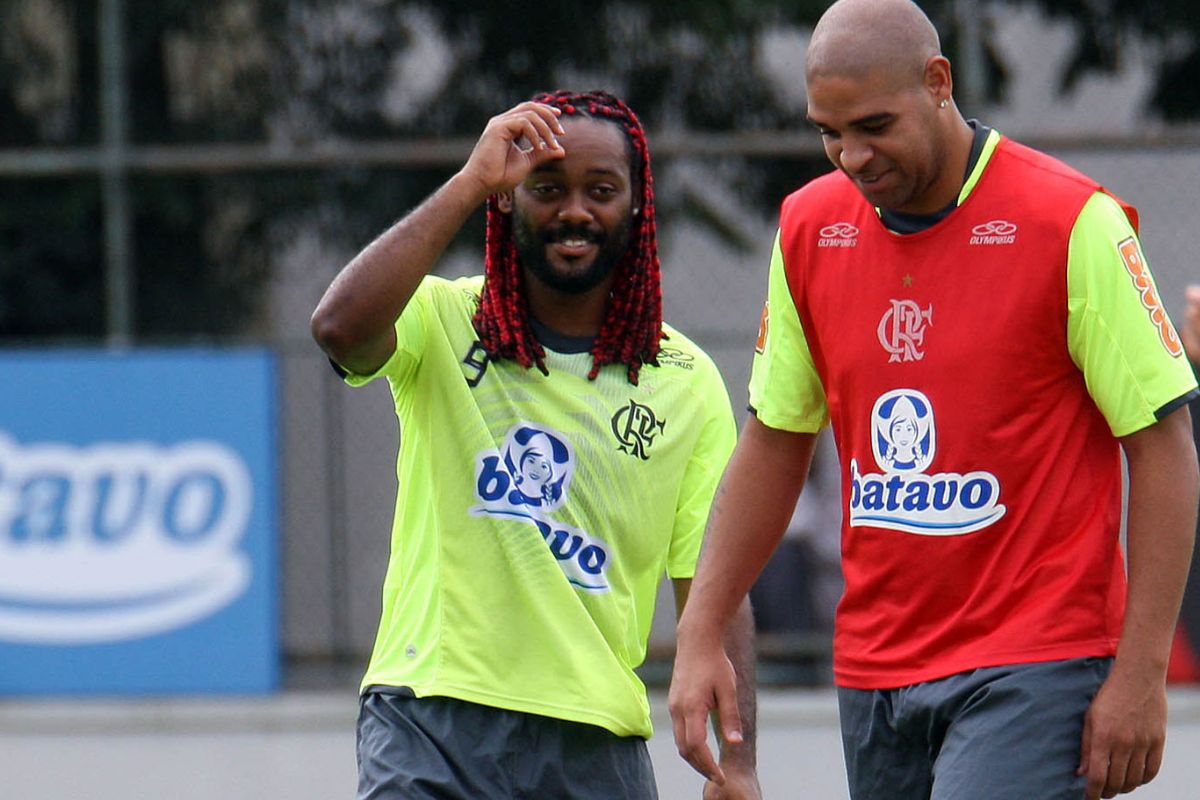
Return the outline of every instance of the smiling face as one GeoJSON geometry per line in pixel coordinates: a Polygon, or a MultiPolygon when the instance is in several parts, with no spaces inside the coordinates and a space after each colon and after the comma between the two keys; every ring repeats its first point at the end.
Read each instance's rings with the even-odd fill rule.
{"type": "Polygon", "coordinates": [[[513,227],[518,257],[528,277],[550,289],[567,294],[582,294],[597,290],[607,295],[614,271],[629,246],[633,193],[629,147],[623,132],[612,122],[585,117],[565,116],[560,119],[566,134],[559,138],[567,155],[561,159],[549,161],[534,171],[513,192],[510,207],[514,216],[513,227]]]}
{"type": "Polygon", "coordinates": [[[551,479],[553,475],[553,466],[548,457],[536,449],[532,448],[522,454],[519,465],[519,472],[523,480],[539,487],[551,479]]]}
{"type": "Polygon", "coordinates": [[[808,84],[808,118],[820,132],[828,159],[849,177],[873,206],[909,213],[933,213],[955,199],[963,177],[951,166],[943,131],[937,120],[938,95],[924,83],[907,81],[879,68],[861,75],[811,75],[808,84]]]}
{"type": "Polygon", "coordinates": [[[899,448],[909,448],[917,441],[917,428],[915,424],[911,419],[905,417],[892,420],[890,431],[893,444],[899,448]]]}

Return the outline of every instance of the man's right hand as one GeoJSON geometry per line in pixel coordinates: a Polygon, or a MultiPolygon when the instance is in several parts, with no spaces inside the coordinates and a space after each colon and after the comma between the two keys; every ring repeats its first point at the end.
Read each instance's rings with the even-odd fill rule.
{"type": "Polygon", "coordinates": [[[526,101],[505,112],[494,117],[489,121],[459,175],[475,180],[484,196],[512,190],[535,168],[546,161],[564,157],[565,152],[557,137],[565,133],[558,118],[562,111],[549,105],[526,101]]]}
{"type": "Polygon", "coordinates": [[[726,741],[735,744],[742,741],[740,714],[738,710],[735,670],[722,646],[720,636],[713,637],[706,645],[699,637],[692,638],[681,626],[668,701],[678,753],[700,774],[719,785],[725,784],[725,776],[708,745],[707,728],[710,713],[715,710],[719,716],[721,732],[726,741]]]}

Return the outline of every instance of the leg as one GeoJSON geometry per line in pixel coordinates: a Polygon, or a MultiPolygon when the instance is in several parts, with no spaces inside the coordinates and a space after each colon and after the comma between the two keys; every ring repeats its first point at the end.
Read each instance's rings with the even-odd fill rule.
{"type": "Polygon", "coordinates": [[[932,783],[931,746],[924,738],[911,736],[908,731],[920,727],[903,724],[896,706],[897,690],[861,690],[837,688],[843,743],[851,800],[928,800],[932,783]]]}
{"type": "Polygon", "coordinates": [[[657,800],[657,790],[652,765],[644,738],[621,737],[597,726],[532,715],[528,715],[523,730],[526,746],[521,748],[513,776],[519,792],[514,797],[536,800],[550,797],[563,800],[657,800]]]}
{"type": "Polygon", "coordinates": [[[1035,797],[1041,800],[1080,800],[1087,780],[1075,774],[1079,759],[1084,714],[1108,672],[1111,660],[1100,658],[1079,659],[976,670],[961,677],[971,685],[956,694],[945,739],[934,767],[933,800],[992,800],[998,797],[1035,797]]]}
{"type": "Polygon", "coordinates": [[[506,712],[440,697],[421,698],[392,694],[369,692],[361,697],[357,728],[358,800],[499,800],[513,797],[508,780],[508,753],[504,750],[509,740],[506,712]]]}

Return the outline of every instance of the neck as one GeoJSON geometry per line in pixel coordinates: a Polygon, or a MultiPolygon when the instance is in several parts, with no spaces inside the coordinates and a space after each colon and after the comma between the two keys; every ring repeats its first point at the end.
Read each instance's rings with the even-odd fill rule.
{"type": "Polygon", "coordinates": [[[527,274],[526,295],[529,311],[538,322],[557,333],[568,336],[595,337],[599,332],[604,319],[612,283],[611,277],[589,291],[579,294],[562,292],[546,286],[527,274]]]}
{"type": "Polygon", "coordinates": [[[911,213],[936,213],[957,200],[961,191],[974,137],[974,131],[960,115],[955,114],[951,123],[952,129],[945,138],[946,146],[944,165],[936,181],[925,195],[925,199],[920,208],[905,209],[911,213]]]}

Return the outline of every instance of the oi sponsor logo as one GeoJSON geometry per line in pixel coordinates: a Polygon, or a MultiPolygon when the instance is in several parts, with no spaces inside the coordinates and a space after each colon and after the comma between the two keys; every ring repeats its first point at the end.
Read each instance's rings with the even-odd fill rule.
{"type": "Polygon", "coordinates": [[[63,645],[104,643],[139,638],[184,627],[225,607],[245,591],[251,579],[250,558],[238,549],[251,511],[253,489],[248,469],[237,453],[214,441],[192,440],[169,446],[138,442],[104,442],[82,447],[61,443],[39,443],[22,446],[0,432],[0,639],[14,642],[63,645]]]}
{"type": "Polygon", "coordinates": [[[506,434],[503,449],[483,451],[476,458],[476,494],[481,504],[469,508],[470,515],[521,519],[536,527],[571,583],[577,587],[592,592],[606,592],[610,590],[606,577],[610,556],[609,546],[602,540],[582,530],[556,521],[551,515],[566,502],[575,468],[574,449],[565,435],[550,428],[523,421],[513,426],[506,434]]]}
{"type": "Polygon", "coordinates": [[[881,473],[861,472],[856,458],[850,462],[851,489],[849,507],[850,526],[869,526],[931,536],[961,535],[990,526],[1005,514],[1006,508],[1000,501],[999,480],[988,471],[925,474],[936,453],[937,433],[932,402],[922,393],[913,389],[897,389],[878,397],[871,414],[872,455],[881,473]]]}

